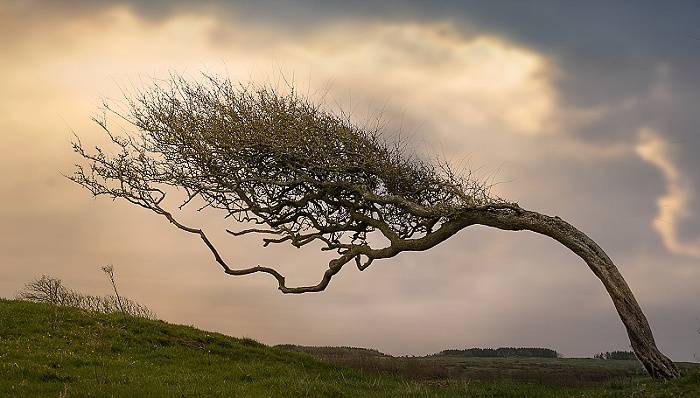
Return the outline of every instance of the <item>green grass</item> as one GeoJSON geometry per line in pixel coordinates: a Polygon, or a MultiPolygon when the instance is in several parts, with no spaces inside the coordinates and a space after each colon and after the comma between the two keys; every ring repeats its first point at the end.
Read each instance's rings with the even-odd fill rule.
{"type": "Polygon", "coordinates": [[[698,396],[700,376],[696,374],[676,382],[661,385],[649,382],[629,386],[579,387],[544,386],[531,383],[495,383],[450,381],[439,384],[404,380],[396,377],[367,373],[319,361],[306,354],[288,352],[260,344],[250,339],[239,339],[188,327],[115,314],[109,315],[88,312],[71,308],[17,301],[0,300],[0,397],[470,397],[625,397],[638,390],[643,391],[636,396],[698,396]]]}
{"type": "MultiPolygon", "coordinates": [[[[568,386],[599,386],[607,383],[630,384],[643,380],[648,376],[637,360],[603,360],[580,358],[503,357],[481,357],[446,355],[432,355],[420,357],[395,357],[378,352],[360,348],[344,347],[310,347],[285,345],[277,347],[290,351],[305,352],[322,361],[368,371],[378,371],[415,380],[429,380],[462,379],[495,382],[528,382],[540,384],[568,386]]],[[[692,364],[681,364],[685,367],[692,367],[692,364]]]]}

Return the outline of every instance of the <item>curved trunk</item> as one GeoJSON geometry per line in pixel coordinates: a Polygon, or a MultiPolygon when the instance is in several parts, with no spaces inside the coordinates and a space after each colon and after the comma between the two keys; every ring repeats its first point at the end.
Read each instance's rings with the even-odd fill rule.
{"type": "Polygon", "coordinates": [[[548,236],[556,240],[581,257],[600,280],[609,294],[626,329],[634,352],[651,377],[655,379],[670,379],[680,376],[680,372],[669,358],[661,353],[656,346],[652,332],[647,320],[629,287],[617,268],[608,256],[593,240],[570,224],[559,218],[521,209],[516,205],[497,206],[467,211],[466,217],[470,223],[483,225],[505,230],[528,230],[548,236]]]}

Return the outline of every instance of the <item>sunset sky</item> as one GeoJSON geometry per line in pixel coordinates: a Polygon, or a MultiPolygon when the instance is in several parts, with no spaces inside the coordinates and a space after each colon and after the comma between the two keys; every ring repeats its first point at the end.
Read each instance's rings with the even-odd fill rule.
{"type": "MultiPolygon", "coordinates": [[[[626,333],[602,285],[581,260],[550,239],[526,232],[516,233],[471,227],[430,251],[379,261],[362,273],[348,266],[324,292],[293,296],[280,294],[270,276],[226,277],[199,240],[176,229],[151,213],[121,202],[92,196],[65,178],[78,160],[69,147],[74,132],[89,146],[101,142],[103,134],[91,119],[104,98],[119,101],[123,93],[176,73],[195,80],[205,73],[264,84],[292,81],[300,92],[350,114],[360,125],[380,114],[388,129],[407,133],[417,150],[471,168],[477,177],[494,182],[494,192],[527,208],[562,217],[589,234],[615,261],[647,314],[660,349],[676,361],[700,360],[700,31],[698,2],[443,1],[440,5],[419,1],[292,1],[288,2],[80,1],[17,1],[0,2],[0,297],[12,297],[29,281],[46,273],[87,294],[109,294],[109,286],[99,266],[113,263],[121,293],[151,307],[162,319],[237,336],[248,336],[267,344],[339,345],[368,347],[392,354],[426,354],[449,348],[500,346],[539,346],[553,348],[567,356],[591,356],[596,352],[630,348],[626,333]]],[[[245,266],[260,264],[280,267],[291,284],[316,284],[329,258],[313,249],[263,248],[256,237],[233,238],[220,232],[231,225],[211,213],[192,218],[210,233],[231,263],[245,266]]]]}

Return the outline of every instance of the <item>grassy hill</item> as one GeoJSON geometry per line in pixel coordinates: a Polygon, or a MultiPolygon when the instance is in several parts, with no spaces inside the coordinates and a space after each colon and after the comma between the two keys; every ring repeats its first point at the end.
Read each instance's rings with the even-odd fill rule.
{"type": "Polygon", "coordinates": [[[239,339],[188,327],[115,314],[109,315],[88,312],[71,308],[17,301],[0,300],[0,396],[5,397],[266,397],[557,397],[567,396],[586,397],[600,396],[624,397],[636,392],[637,396],[700,396],[700,376],[696,374],[674,383],[656,384],[649,381],[624,387],[613,385],[580,387],[546,386],[528,383],[447,381],[439,384],[407,380],[391,376],[365,372],[319,361],[307,354],[291,352],[263,345],[249,339],[239,339]]]}

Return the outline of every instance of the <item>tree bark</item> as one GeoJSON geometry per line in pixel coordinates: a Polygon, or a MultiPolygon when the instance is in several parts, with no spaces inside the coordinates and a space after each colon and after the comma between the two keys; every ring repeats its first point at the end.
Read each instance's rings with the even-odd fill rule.
{"type": "Polygon", "coordinates": [[[588,236],[562,219],[522,209],[516,205],[505,205],[469,211],[465,216],[469,223],[478,224],[511,231],[528,230],[553,238],[581,257],[600,280],[609,294],[626,329],[634,352],[651,377],[658,380],[669,380],[680,376],[680,372],[671,360],[661,353],[656,346],[652,332],[647,320],[629,287],[617,268],[605,252],[588,236]]]}

